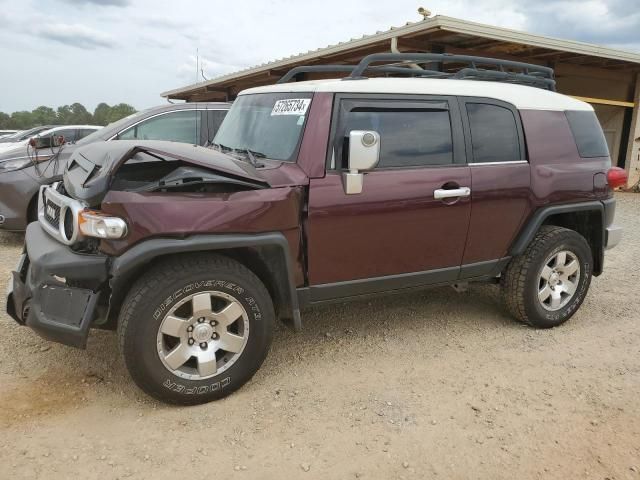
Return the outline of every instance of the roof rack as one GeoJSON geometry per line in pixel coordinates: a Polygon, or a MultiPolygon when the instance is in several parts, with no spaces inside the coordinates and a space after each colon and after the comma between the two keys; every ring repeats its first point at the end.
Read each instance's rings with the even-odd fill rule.
{"type": "MultiPolygon", "coordinates": [[[[352,72],[358,65],[315,65],[313,66],[298,66],[290,70],[276,82],[278,84],[287,83],[299,74],[306,73],[341,72],[352,72]]],[[[424,76],[436,78],[446,78],[448,74],[438,71],[411,68],[395,66],[375,66],[367,68],[369,70],[381,73],[394,73],[412,76],[424,76]]]]}
{"type": "Polygon", "coordinates": [[[555,91],[556,85],[553,68],[520,62],[482,57],[462,55],[422,53],[381,53],[366,56],[356,65],[320,65],[295,67],[282,77],[277,83],[285,83],[302,73],[335,72],[350,72],[343,80],[358,80],[367,79],[364,75],[365,71],[371,71],[377,73],[412,76],[417,77],[459,79],[493,81],[522,84],[555,91]],[[375,62],[389,62],[385,65],[371,66],[375,62]]]}

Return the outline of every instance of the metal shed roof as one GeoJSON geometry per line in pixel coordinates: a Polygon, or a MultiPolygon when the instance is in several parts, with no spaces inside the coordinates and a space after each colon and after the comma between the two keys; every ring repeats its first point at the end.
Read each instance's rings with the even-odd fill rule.
{"type": "Polygon", "coordinates": [[[389,42],[394,38],[398,40],[398,47],[406,51],[428,51],[435,46],[447,46],[447,51],[458,50],[472,50],[507,58],[526,58],[530,61],[542,64],[558,62],[620,70],[640,70],[640,54],[581,42],[559,39],[442,16],[436,16],[416,22],[410,22],[403,26],[376,33],[270,62],[177,89],[164,92],[162,96],[170,99],[203,100],[216,94],[223,96],[234,96],[238,91],[249,87],[273,83],[289,69],[299,65],[309,65],[321,63],[352,63],[369,53],[389,50],[389,42]]]}

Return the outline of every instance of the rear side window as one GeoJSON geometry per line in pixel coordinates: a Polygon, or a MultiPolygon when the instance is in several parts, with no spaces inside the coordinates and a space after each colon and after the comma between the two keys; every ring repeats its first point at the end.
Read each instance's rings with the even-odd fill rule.
{"type": "Polygon", "coordinates": [[[346,117],[344,133],[345,137],[342,150],[343,156],[343,168],[347,165],[348,146],[349,132],[353,130],[372,130],[380,133],[380,161],[377,168],[411,167],[453,164],[453,146],[450,116],[448,110],[410,109],[384,109],[363,107],[351,110],[346,117]]]}
{"type": "Polygon", "coordinates": [[[75,129],[63,129],[61,130],[56,131],[51,135],[54,136],[63,136],[64,138],[65,143],[74,143],[77,139],[77,130],[75,129]]]}
{"type": "Polygon", "coordinates": [[[584,158],[603,157],[609,156],[609,152],[605,137],[595,112],[589,111],[565,111],[566,115],[578,149],[580,156],[584,158]]]}
{"type": "Polygon", "coordinates": [[[473,163],[502,162],[515,161],[523,159],[516,120],[513,113],[510,109],[496,105],[480,103],[472,103],[466,102],[466,108],[470,126],[473,163]]]}
{"type": "Polygon", "coordinates": [[[133,139],[146,140],[162,140],[186,143],[197,144],[200,136],[200,126],[201,120],[200,113],[194,110],[185,110],[181,111],[176,111],[156,116],[142,122],[130,128],[119,134],[117,138],[125,140],[133,139]]]}

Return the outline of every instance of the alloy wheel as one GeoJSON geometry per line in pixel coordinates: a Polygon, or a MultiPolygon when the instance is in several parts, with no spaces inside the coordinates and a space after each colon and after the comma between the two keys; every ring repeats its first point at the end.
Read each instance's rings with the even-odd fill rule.
{"type": "Polygon", "coordinates": [[[192,294],[184,298],[167,313],[160,324],[157,336],[157,350],[160,360],[171,373],[189,380],[203,380],[221,373],[229,368],[241,355],[247,343],[249,335],[249,319],[246,311],[239,301],[226,293],[215,291],[206,291],[192,294]]]}
{"type": "Polygon", "coordinates": [[[538,299],[543,308],[549,311],[556,311],[561,309],[569,303],[576,293],[580,279],[580,263],[578,257],[572,252],[568,250],[563,250],[551,255],[546,261],[539,275],[538,290],[538,299]]]}

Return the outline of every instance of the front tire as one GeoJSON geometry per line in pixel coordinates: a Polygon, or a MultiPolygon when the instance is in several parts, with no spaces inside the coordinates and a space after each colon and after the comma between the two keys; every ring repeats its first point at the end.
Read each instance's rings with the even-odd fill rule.
{"type": "Polygon", "coordinates": [[[246,383],[260,367],[270,348],[275,314],[270,296],[261,281],[249,270],[241,264],[224,256],[200,254],[182,256],[159,264],[137,280],[124,302],[120,315],[118,329],[121,350],[128,370],[135,383],[145,392],[156,399],[173,404],[190,405],[205,403],[228,395],[246,383]]]}
{"type": "Polygon", "coordinates": [[[560,325],[573,316],[582,303],[588,291],[591,282],[593,261],[591,249],[584,237],[572,230],[555,226],[543,226],[523,254],[514,258],[501,277],[501,288],[503,302],[511,315],[521,322],[537,328],[552,328],[560,325]]]}

